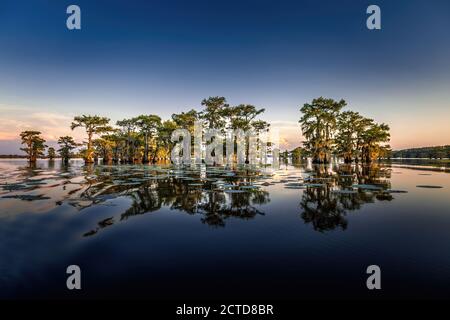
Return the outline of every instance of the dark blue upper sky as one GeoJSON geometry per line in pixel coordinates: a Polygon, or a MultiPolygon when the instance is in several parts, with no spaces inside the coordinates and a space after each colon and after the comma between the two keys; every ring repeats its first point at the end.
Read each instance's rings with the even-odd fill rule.
{"type": "Polygon", "coordinates": [[[143,113],[157,113],[166,118],[172,113],[198,106],[202,98],[217,95],[226,96],[231,104],[250,103],[267,109],[265,116],[266,120],[293,123],[299,119],[299,106],[317,96],[325,96],[348,99],[350,107],[379,120],[398,125],[398,146],[410,143],[402,137],[405,118],[415,123],[431,111],[450,116],[448,103],[450,84],[450,0],[334,1],[87,1],[83,0],[65,1],[7,1],[0,2],[0,101],[4,114],[13,107],[63,114],[95,113],[108,115],[115,120],[143,113]],[[71,4],[80,5],[82,14],[82,31],[69,31],[66,27],[66,7],[71,4]],[[371,4],[380,5],[382,14],[382,31],[369,31],[366,27],[366,7],[371,4]]]}

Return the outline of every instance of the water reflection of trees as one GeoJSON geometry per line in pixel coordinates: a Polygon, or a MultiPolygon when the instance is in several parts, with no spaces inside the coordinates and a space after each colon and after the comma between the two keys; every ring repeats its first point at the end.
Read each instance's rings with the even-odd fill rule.
{"type": "Polygon", "coordinates": [[[132,216],[159,210],[162,206],[190,214],[202,214],[201,222],[216,226],[225,226],[224,220],[230,217],[234,217],[244,219],[250,219],[259,214],[265,214],[257,207],[269,201],[269,193],[266,191],[256,190],[240,193],[232,193],[228,194],[221,190],[214,189],[211,185],[205,184],[205,188],[194,188],[176,179],[171,178],[164,181],[159,181],[149,186],[145,186],[133,191],[130,195],[133,200],[132,206],[121,215],[121,220],[125,220],[132,216]]]}
{"type": "MultiPolygon", "coordinates": [[[[90,200],[91,204],[98,204],[110,198],[124,195],[133,201],[128,209],[120,215],[119,221],[124,221],[135,216],[157,211],[163,207],[191,214],[201,214],[201,223],[216,227],[224,227],[226,219],[232,217],[242,219],[250,219],[265,213],[258,207],[270,201],[268,192],[256,189],[230,193],[217,187],[214,183],[214,179],[208,180],[196,177],[185,180],[181,177],[172,177],[162,178],[157,176],[142,182],[130,183],[124,182],[112,186],[109,176],[96,172],[99,177],[94,184],[90,182],[81,195],[81,198],[90,200]]],[[[245,178],[241,179],[233,179],[233,183],[237,186],[251,183],[252,179],[245,178]]],[[[100,221],[96,229],[90,231],[85,234],[87,236],[95,234],[99,230],[105,227],[104,221],[100,221]]],[[[129,176],[126,181],[138,180],[143,178],[129,176]]],[[[106,226],[113,224],[115,220],[108,217],[106,226]]]]}
{"type": "Polygon", "coordinates": [[[361,209],[362,205],[368,203],[373,203],[376,199],[380,201],[390,201],[394,199],[391,194],[384,191],[390,187],[390,170],[376,165],[368,166],[360,166],[343,165],[331,167],[319,166],[315,166],[308,172],[318,181],[327,181],[321,186],[307,187],[304,191],[301,197],[300,206],[302,210],[301,216],[305,223],[312,224],[314,230],[322,232],[336,229],[337,228],[346,229],[348,224],[346,217],[347,212],[361,209]],[[352,186],[356,184],[365,184],[382,188],[378,191],[358,189],[357,192],[352,186]]]}

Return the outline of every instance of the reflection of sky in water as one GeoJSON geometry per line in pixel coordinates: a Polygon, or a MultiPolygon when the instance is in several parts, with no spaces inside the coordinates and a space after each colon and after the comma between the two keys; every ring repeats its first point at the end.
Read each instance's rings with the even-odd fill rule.
{"type": "Polygon", "coordinates": [[[0,284],[0,296],[65,295],[65,266],[78,263],[83,270],[84,296],[121,296],[181,297],[187,293],[195,297],[212,296],[256,296],[267,297],[324,296],[337,294],[364,295],[365,266],[378,263],[383,271],[384,292],[388,295],[449,295],[450,250],[449,233],[450,181],[448,173],[382,166],[359,168],[342,166],[329,168],[283,167],[271,175],[252,170],[231,171],[215,168],[183,170],[169,167],[127,166],[99,166],[84,169],[79,161],[64,169],[59,162],[40,161],[36,170],[26,169],[23,160],[0,161],[0,284]],[[441,189],[416,188],[417,185],[439,185],[441,189]]]}

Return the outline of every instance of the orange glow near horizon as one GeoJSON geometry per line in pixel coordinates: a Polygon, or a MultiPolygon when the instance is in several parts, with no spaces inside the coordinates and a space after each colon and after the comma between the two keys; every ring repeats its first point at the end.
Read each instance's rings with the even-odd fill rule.
{"type": "MultiPolygon", "coordinates": [[[[27,113],[21,112],[20,118],[16,111],[2,116],[0,120],[0,141],[19,141],[18,137],[20,132],[24,130],[36,130],[41,131],[43,136],[47,141],[54,142],[61,136],[68,135],[73,136],[78,143],[85,139],[85,132],[81,129],[70,130],[71,116],[43,112],[39,113],[27,113]]],[[[446,118],[439,118],[431,123],[427,123],[419,120],[390,123],[391,131],[391,147],[396,150],[410,148],[442,145],[446,145],[450,144],[450,127],[446,118]]],[[[299,124],[295,121],[273,121],[270,126],[279,130],[281,150],[291,150],[296,147],[300,146],[303,139],[299,124]]],[[[5,152],[0,149],[0,154],[5,152]]]]}

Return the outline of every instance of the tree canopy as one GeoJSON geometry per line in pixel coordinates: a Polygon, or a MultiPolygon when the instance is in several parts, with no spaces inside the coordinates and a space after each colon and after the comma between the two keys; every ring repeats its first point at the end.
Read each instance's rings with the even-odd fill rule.
{"type": "Polygon", "coordinates": [[[38,157],[44,156],[44,151],[47,146],[45,144],[45,140],[41,136],[41,132],[37,131],[27,130],[29,131],[24,131],[20,133],[21,143],[26,146],[20,149],[26,153],[30,164],[35,163],[38,157]]]}
{"type": "Polygon", "coordinates": [[[354,161],[370,162],[376,159],[387,156],[390,150],[388,143],[390,139],[389,126],[383,123],[379,124],[375,123],[373,119],[365,118],[356,112],[350,111],[340,111],[348,104],[343,100],[338,101],[321,97],[314,100],[310,103],[304,104],[300,110],[302,114],[300,121],[302,131],[306,140],[303,143],[305,149],[312,157],[314,162],[319,163],[326,163],[330,162],[332,154],[343,158],[346,163],[354,161]]]}

